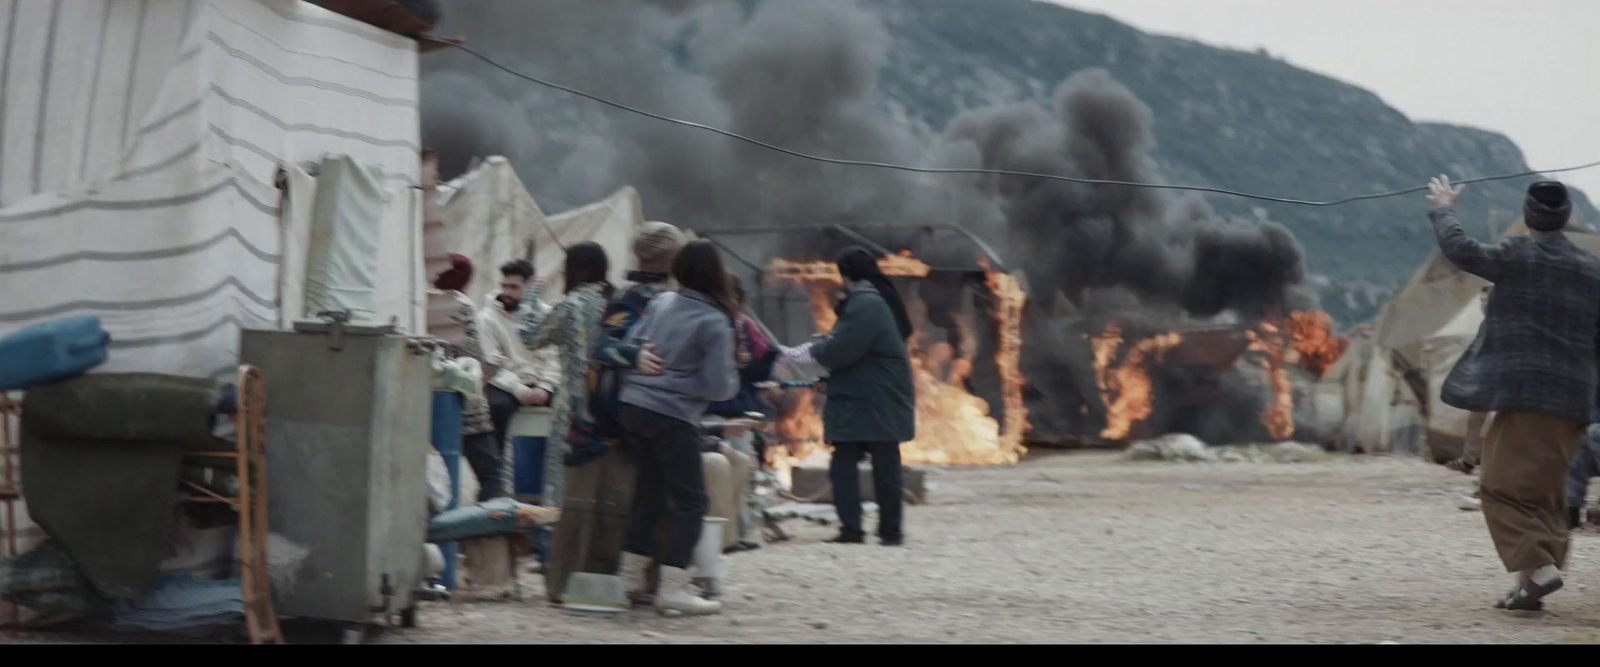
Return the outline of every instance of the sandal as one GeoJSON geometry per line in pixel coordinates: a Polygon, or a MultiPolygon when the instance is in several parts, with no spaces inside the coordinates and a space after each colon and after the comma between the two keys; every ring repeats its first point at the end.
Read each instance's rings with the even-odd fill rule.
{"type": "Polygon", "coordinates": [[[1540,584],[1530,580],[1507,597],[1499,608],[1514,611],[1534,611],[1543,610],[1542,599],[1547,596],[1561,589],[1565,582],[1558,578],[1547,584],[1540,584]]]}

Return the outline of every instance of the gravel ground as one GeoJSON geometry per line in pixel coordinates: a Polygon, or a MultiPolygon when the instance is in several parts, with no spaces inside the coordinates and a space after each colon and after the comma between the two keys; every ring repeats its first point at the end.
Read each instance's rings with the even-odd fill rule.
{"type": "MultiPolygon", "coordinates": [[[[1521,615],[1490,609],[1490,603],[1508,587],[1478,514],[1457,509],[1459,495],[1470,490],[1470,478],[1418,461],[1344,457],[1321,463],[1131,463],[1111,454],[1041,456],[1009,468],[947,470],[931,477],[930,505],[908,508],[906,548],[825,545],[830,529],[793,522],[794,540],[727,557],[727,607],[720,617],[667,619],[645,610],[610,619],[573,616],[544,602],[540,578],[526,575],[525,602],[457,601],[424,605],[417,630],[389,630],[371,640],[378,643],[778,643],[1159,642],[1252,643],[1263,642],[1600,642],[1600,536],[1578,535],[1567,589],[1548,600],[1546,613],[1521,615]]],[[[0,635],[0,641],[41,641],[41,636],[0,635]]]]}

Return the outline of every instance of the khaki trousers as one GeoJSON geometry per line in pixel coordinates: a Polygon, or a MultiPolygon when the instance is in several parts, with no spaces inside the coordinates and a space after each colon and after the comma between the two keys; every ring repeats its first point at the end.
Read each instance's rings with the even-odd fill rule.
{"type": "Polygon", "coordinates": [[[1481,461],[1482,444],[1484,436],[1484,424],[1490,413],[1471,412],[1468,419],[1463,459],[1468,463],[1474,466],[1480,465],[1481,461]]]}
{"type": "Polygon", "coordinates": [[[1568,554],[1568,531],[1564,490],[1566,474],[1583,432],[1583,424],[1567,418],[1528,412],[1500,412],[1495,415],[1483,444],[1480,483],[1481,508],[1496,549],[1508,572],[1526,571],[1552,564],[1563,568],[1568,554]]]}
{"type": "Polygon", "coordinates": [[[749,479],[749,470],[754,460],[726,445],[721,445],[718,452],[707,452],[702,454],[709,505],[706,515],[721,518],[727,521],[723,528],[722,546],[725,550],[737,543],[741,536],[738,529],[741,510],[749,479]]]}

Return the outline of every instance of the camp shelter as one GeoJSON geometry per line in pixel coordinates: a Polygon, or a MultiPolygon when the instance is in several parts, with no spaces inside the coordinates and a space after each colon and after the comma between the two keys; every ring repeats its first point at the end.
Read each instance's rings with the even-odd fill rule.
{"type": "Polygon", "coordinates": [[[549,281],[545,300],[555,302],[563,291],[562,274],[566,247],[585,241],[601,244],[609,258],[611,281],[619,285],[633,265],[632,240],[644,222],[642,201],[634,188],[624,186],[602,200],[557,215],[545,216],[506,157],[493,156],[480,161],[470,172],[440,187],[439,206],[449,249],[472,258],[475,265],[474,279],[465,292],[476,301],[494,290],[499,278],[498,267],[515,258],[531,259],[539,276],[549,281]]]}
{"type": "MultiPolygon", "coordinates": [[[[1440,393],[1445,378],[1476,335],[1484,316],[1481,296],[1488,282],[1456,268],[1436,250],[1417,270],[1409,282],[1384,305],[1371,331],[1352,337],[1352,344],[1319,385],[1319,394],[1343,396],[1344,409],[1340,437],[1342,448],[1376,453],[1421,454],[1440,463],[1458,457],[1463,452],[1468,412],[1442,404],[1440,393]]],[[[1567,236],[1581,247],[1600,255],[1600,234],[1568,230],[1567,236]]],[[[1520,218],[1503,233],[1501,239],[1528,233],[1520,218]]]]}

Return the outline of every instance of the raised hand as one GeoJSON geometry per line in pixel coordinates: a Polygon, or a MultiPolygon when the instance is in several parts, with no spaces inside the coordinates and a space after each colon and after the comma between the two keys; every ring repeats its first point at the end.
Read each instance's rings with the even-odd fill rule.
{"type": "Polygon", "coordinates": [[[1428,200],[1434,207],[1454,207],[1464,186],[1458,185],[1452,187],[1447,175],[1442,175],[1431,180],[1429,186],[1428,200]]]}

